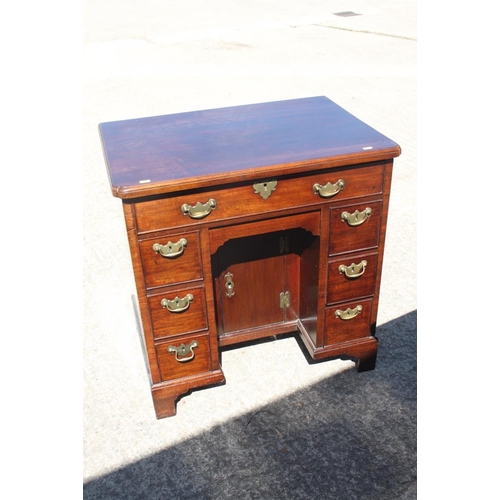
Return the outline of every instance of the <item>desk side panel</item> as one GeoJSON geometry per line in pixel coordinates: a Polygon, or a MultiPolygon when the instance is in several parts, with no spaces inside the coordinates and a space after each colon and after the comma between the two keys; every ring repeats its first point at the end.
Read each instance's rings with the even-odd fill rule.
{"type": "Polygon", "coordinates": [[[148,306],[146,292],[146,286],[142,266],[139,243],[137,236],[134,204],[126,202],[122,202],[132,263],[137,293],[137,298],[139,305],[139,310],[142,326],[142,331],[140,332],[147,356],[147,363],[149,367],[151,382],[153,384],[160,382],[160,374],[156,356],[151,318],[148,312],[148,306]]]}

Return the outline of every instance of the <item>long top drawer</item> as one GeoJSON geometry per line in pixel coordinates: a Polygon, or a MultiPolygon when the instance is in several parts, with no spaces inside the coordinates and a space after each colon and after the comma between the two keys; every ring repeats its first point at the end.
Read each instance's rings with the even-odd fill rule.
{"type": "Polygon", "coordinates": [[[299,177],[288,178],[287,176],[253,182],[227,186],[219,189],[191,191],[181,195],[160,197],[156,199],[136,203],[135,210],[138,232],[143,233],[182,226],[187,226],[204,222],[210,222],[304,206],[377,194],[382,192],[383,180],[383,163],[346,169],[333,169],[299,177]]]}

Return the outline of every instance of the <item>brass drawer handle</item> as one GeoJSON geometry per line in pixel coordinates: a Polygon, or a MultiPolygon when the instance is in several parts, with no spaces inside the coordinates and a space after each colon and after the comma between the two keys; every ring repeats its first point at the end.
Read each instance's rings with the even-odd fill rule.
{"type": "Polygon", "coordinates": [[[173,313],[179,313],[184,311],[188,309],[190,305],[194,298],[193,294],[187,294],[184,298],[180,298],[176,296],[173,300],[165,299],[161,299],[161,306],[167,309],[173,313]]]}
{"type": "Polygon", "coordinates": [[[345,275],[346,278],[350,279],[354,279],[358,278],[363,275],[366,269],[367,265],[367,261],[363,260],[358,264],[353,263],[349,266],[344,265],[340,265],[338,269],[340,273],[345,275]]]}
{"type": "Polygon", "coordinates": [[[314,184],[312,188],[314,193],[319,195],[320,197],[325,198],[330,198],[334,196],[340,192],[345,186],[345,182],[343,179],[339,179],[335,184],[329,182],[323,186],[317,183],[314,184]]]}
{"type": "Polygon", "coordinates": [[[181,238],[177,243],[172,243],[170,240],[166,245],[162,245],[156,242],[152,247],[154,251],[164,257],[169,258],[174,258],[179,256],[183,254],[184,250],[187,245],[187,241],[185,238],[181,238]]]}
{"type": "Polygon", "coordinates": [[[335,316],[340,319],[345,321],[353,319],[360,314],[362,310],[362,306],[358,304],[354,309],[348,308],[344,311],[340,310],[340,309],[335,311],[335,316]]]}
{"type": "Polygon", "coordinates": [[[184,215],[188,215],[194,219],[201,219],[209,215],[216,206],[216,199],[210,199],[205,203],[198,202],[194,207],[188,204],[184,204],[181,206],[181,210],[184,215]]]}
{"type": "Polygon", "coordinates": [[[195,340],[188,345],[184,344],[177,346],[172,345],[168,346],[168,353],[174,353],[176,361],[181,362],[187,362],[192,360],[195,356],[194,349],[198,346],[198,342],[195,340]],[[190,356],[186,355],[191,352],[190,356]]]}
{"type": "Polygon", "coordinates": [[[368,207],[361,212],[356,209],[354,213],[342,212],[341,217],[343,221],[347,222],[348,225],[353,227],[358,226],[364,223],[369,218],[372,213],[372,209],[368,207]]]}

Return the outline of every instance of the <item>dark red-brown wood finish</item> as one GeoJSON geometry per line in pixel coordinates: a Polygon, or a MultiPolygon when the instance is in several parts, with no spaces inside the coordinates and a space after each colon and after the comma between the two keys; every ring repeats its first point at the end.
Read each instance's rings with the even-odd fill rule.
{"type": "Polygon", "coordinates": [[[122,199],[137,291],[144,350],[150,375],[153,400],[158,419],[176,414],[175,401],[189,390],[224,382],[220,362],[220,347],[283,333],[298,332],[313,360],[345,356],[356,359],[359,371],[374,368],[378,344],[375,334],[393,161],[400,153],[399,146],[323,96],[105,123],[99,127],[113,195],[122,199]]]}
{"type": "Polygon", "coordinates": [[[293,174],[305,171],[313,165],[317,169],[390,158],[399,155],[400,150],[398,145],[352,115],[326,97],[314,97],[160,116],[103,123],[99,125],[113,194],[121,198],[128,198],[173,192],[255,179],[261,176],[293,174]]]}

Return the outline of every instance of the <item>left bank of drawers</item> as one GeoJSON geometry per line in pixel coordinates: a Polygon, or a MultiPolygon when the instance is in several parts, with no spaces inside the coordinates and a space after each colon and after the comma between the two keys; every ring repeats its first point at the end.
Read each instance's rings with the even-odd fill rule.
{"type": "Polygon", "coordinates": [[[161,379],[166,381],[210,371],[210,354],[204,278],[201,257],[200,237],[198,231],[194,230],[189,232],[170,232],[138,240],[139,244],[149,312],[153,329],[155,348],[161,379]],[[186,346],[183,353],[181,346],[186,346]]]}

